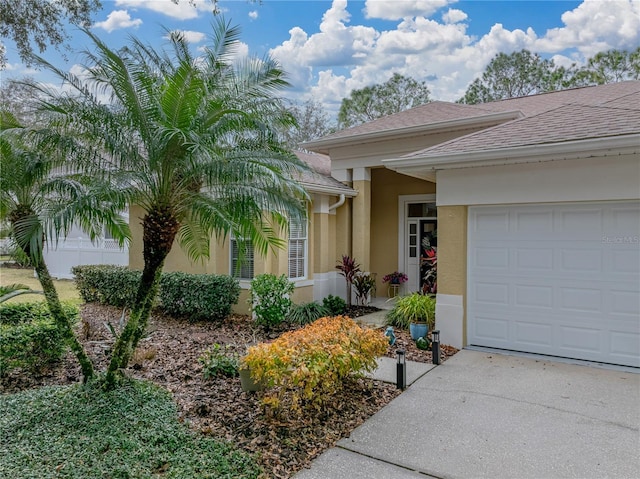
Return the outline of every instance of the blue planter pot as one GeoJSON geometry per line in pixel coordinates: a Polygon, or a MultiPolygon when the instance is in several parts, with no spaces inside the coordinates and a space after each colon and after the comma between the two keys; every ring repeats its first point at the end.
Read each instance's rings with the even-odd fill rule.
{"type": "Polygon", "coordinates": [[[410,323],[410,335],[414,341],[421,337],[426,337],[428,330],[428,325],[425,323],[410,323]]]}

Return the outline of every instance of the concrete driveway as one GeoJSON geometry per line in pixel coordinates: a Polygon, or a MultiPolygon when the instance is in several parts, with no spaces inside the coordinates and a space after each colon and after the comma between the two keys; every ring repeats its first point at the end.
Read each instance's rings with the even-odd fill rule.
{"type": "Polygon", "coordinates": [[[297,474],[297,479],[332,478],[446,478],[640,478],[640,374],[490,353],[464,350],[425,375],[385,408],[316,460],[311,468],[297,474]]]}

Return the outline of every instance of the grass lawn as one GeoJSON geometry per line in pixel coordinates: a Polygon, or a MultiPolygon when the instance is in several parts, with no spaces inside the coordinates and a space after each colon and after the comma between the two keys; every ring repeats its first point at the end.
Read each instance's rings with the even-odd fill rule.
{"type": "Polygon", "coordinates": [[[80,385],[48,387],[7,395],[0,395],[0,438],[0,478],[33,478],[58,477],[83,479],[100,478],[148,478],[152,477],[173,478],[257,478],[261,472],[252,457],[228,444],[191,432],[186,425],[179,422],[176,407],[167,392],[149,382],[131,381],[114,391],[104,392],[93,386],[80,385]]]}
{"type": "MultiPolygon", "coordinates": [[[[42,290],[38,280],[34,275],[33,269],[21,269],[0,267],[0,285],[4,286],[18,283],[26,285],[35,290],[42,290]]],[[[73,280],[53,280],[61,300],[73,302],[79,304],[82,302],[73,280]]],[[[41,295],[29,295],[21,295],[8,301],[11,302],[19,302],[40,301],[45,298],[41,295]]]]}

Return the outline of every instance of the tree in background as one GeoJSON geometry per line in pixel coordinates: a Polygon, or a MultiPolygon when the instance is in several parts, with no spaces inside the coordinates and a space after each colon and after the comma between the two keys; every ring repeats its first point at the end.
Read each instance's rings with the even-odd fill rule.
{"type": "Polygon", "coordinates": [[[412,78],[396,73],[385,83],[365,87],[359,90],[352,90],[349,96],[343,99],[338,115],[338,123],[340,128],[346,128],[354,126],[415,107],[430,101],[430,92],[425,82],[419,82],[412,78]]]}
{"type": "MultiPolygon", "coordinates": [[[[101,5],[99,0],[58,0],[54,2],[49,0],[0,0],[0,37],[9,38],[14,41],[22,60],[28,62],[29,55],[33,52],[32,41],[36,45],[40,52],[44,51],[49,44],[58,48],[68,39],[68,35],[64,29],[67,23],[77,26],[89,27],[91,23],[91,14],[99,10],[101,5]]],[[[6,64],[4,45],[0,44],[0,69],[6,64]]]]}
{"type": "Polygon", "coordinates": [[[636,80],[640,79],[640,46],[637,49],[631,52],[615,49],[604,52],[599,52],[593,57],[589,59],[586,65],[575,72],[572,83],[576,86],[599,85],[629,80],[636,80]]]}
{"type": "Polygon", "coordinates": [[[466,94],[457,102],[469,104],[475,104],[583,86],[596,85],[640,78],[640,47],[632,52],[613,50],[598,53],[588,61],[584,67],[579,68],[574,64],[568,68],[556,66],[553,60],[542,59],[539,55],[524,49],[510,54],[499,53],[490,61],[481,77],[475,79],[467,89],[466,94]]]}
{"type": "Polygon", "coordinates": [[[176,32],[168,32],[168,49],[160,52],[133,37],[126,49],[114,51],[87,30],[95,51],[86,51],[86,80],[62,71],[40,58],[34,60],[57,75],[72,88],[72,95],[51,90],[43,108],[48,117],[50,141],[58,146],[62,154],[88,174],[108,176],[116,194],[142,209],[143,273],[129,317],[114,346],[106,378],[106,388],[113,388],[145,331],[166,257],[176,240],[192,260],[209,257],[211,236],[224,239],[230,234],[240,240],[250,241],[256,252],[264,255],[271,249],[285,246],[281,231],[286,229],[290,220],[303,221],[306,216],[306,192],[295,179],[308,168],[279,141],[278,131],[291,125],[293,120],[275,94],[287,86],[283,72],[273,60],[249,58],[240,63],[232,63],[234,46],[239,40],[239,30],[218,17],[213,26],[212,41],[199,56],[194,56],[184,35],[176,32]],[[98,92],[110,95],[109,106],[100,101],[98,92]]]}
{"type": "Polygon", "coordinates": [[[525,96],[564,88],[567,75],[567,71],[562,67],[557,67],[553,61],[541,58],[539,54],[524,49],[510,54],[499,53],[490,61],[481,77],[474,80],[468,88],[463,98],[459,99],[459,103],[476,104],[510,98],[525,96]]]}
{"type": "Polygon", "coordinates": [[[282,133],[286,144],[292,149],[297,149],[301,143],[325,136],[335,130],[335,126],[330,121],[329,117],[321,103],[312,100],[308,100],[302,104],[291,102],[286,108],[296,121],[296,124],[285,129],[282,133]]]}

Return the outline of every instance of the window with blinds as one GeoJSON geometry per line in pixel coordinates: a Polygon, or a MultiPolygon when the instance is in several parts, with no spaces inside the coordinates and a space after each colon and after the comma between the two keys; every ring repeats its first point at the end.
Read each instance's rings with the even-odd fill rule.
{"type": "Polygon", "coordinates": [[[250,240],[238,240],[232,237],[230,247],[231,259],[230,263],[231,267],[231,276],[240,279],[252,280],[254,276],[254,253],[253,246],[250,240]]]}
{"type": "Polygon", "coordinates": [[[290,279],[299,279],[306,278],[307,256],[307,228],[306,221],[291,221],[289,228],[288,263],[288,275],[290,279]]]}

